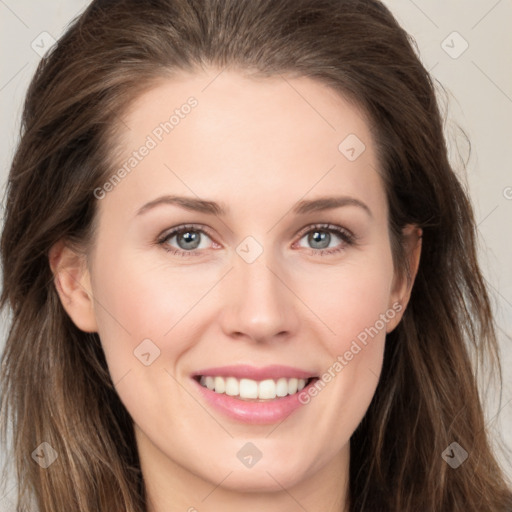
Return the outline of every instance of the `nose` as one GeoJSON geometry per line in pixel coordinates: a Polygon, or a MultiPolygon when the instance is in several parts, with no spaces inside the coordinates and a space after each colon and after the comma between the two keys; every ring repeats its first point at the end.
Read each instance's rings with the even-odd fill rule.
{"type": "Polygon", "coordinates": [[[221,326],[225,334],[232,338],[244,339],[260,343],[268,343],[274,340],[281,341],[293,335],[298,326],[298,313],[297,309],[300,302],[288,285],[286,277],[287,273],[268,255],[266,250],[255,261],[249,263],[236,256],[233,268],[224,282],[222,292],[222,303],[219,309],[221,326]]]}

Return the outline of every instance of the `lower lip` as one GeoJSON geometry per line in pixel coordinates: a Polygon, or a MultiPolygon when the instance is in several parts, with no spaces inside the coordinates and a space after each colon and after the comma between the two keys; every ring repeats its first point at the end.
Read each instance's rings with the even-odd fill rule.
{"type": "Polygon", "coordinates": [[[225,394],[217,393],[201,385],[196,379],[192,379],[202,395],[212,406],[226,415],[242,423],[259,424],[273,424],[282,421],[295,411],[304,405],[299,400],[299,394],[303,392],[316,381],[312,381],[298,393],[262,402],[249,401],[245,401],[225,394]]]}

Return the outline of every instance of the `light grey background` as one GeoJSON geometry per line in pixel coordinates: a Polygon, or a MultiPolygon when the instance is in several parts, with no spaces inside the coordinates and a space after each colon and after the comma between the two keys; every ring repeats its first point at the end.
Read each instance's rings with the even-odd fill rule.
{"type": "MultiPolygon", "coordinates": [[[[480,236],[480,257],[485,275],[491,286],[497,318],[504,371],[504,389],[501,404],[495,399],[486,401],[488,424],[491,432],[501,432],[508,447],[512,448],[512,179],[512,35],[510,24],[512,17],[512,0],[387,0],[385,2],[405,29],[416,39],[423,64],[443,85],[449,94],[447,113],[446,132],[453,164],[463,173],[457,146],[464,160],[467,156],[467,143],[457,130],[457,124],[463,128],[471,140],[472,150],[465,177],[473,200],[480,236]]],[[[3,136],[0,140],[0,189],[3,195],[9,166],[18,137],[22,105],[27,86],[45,48],[62,34],[69,21],[82,11],[89,1],[81,0],[55,0],[40,2],[33,0],[0,0],[0,53],[1,57],[0,86],[1,123],[3,136]]],[[[0,499],[0,511],[11,510],[11,491],[0,499]]],[[[0,352],[3,348],[6,322],[4,318],[0,330],[0,352]]],[[[501,455],[506,470],[512,478],[512,466],[506,455],[501,455]]]]}

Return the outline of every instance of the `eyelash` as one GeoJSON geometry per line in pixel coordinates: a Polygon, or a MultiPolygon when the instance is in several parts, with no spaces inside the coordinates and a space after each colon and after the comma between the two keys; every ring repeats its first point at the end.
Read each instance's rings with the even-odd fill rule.
{"type": "MultiPolygon", "coordinates": [[[[341,252],[348,246],[355,245],[357,238],[352,232],[344,228],[330,224],[315,224],[300,232],[299,235],[299,241],[306,235],[316,230],[320,231],[324,231],[336,234],[343,242],[340,247],[325,249],[309,249],[311,255],[318,255],[322,256],[335,254],[341,252]]],[[[157,240],[157,244],[161,246],[165,251],[174,255],[185,257],[196,256],[200,256],[201,250],[196,250],[186,251],[179,249],[169,247],[167,243],[171,239],[176,235],[182,233],[189,231],[193,231],[205,234],[212,239],[213,237],[205,227],[191,224],[178,227],[165,234],[157,240]]]]}

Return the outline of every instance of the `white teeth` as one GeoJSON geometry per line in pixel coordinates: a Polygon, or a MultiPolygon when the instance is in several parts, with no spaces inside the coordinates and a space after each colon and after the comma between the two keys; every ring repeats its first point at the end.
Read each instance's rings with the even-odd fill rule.
{"type": "Polygon", "coordinates": [[[226,394],[231,396],[235,396],[239,395],[239,382],[236,378],[232,377],[228,377],[225,381],[225,392],[226,394]]]}
{"type": "Polygon", "coordinates": [[[209,376],[208,375],[205,379],[205,384],[208,389],[213,390],[215,389],[215,380],[213,377],[209,376]]]}
{"type": "Polygon", "coordinates": [[[258,384],[256,381],[248,379],[241,379],[239,387],[239,393],[241,397],[248,398],[254,398],[252,399],[258,398],[258,384]]]}
{"type": "Polygon", "coordinates": [[[288,393],[288,382],[286,378],[279,378],[276,384],[276,395],[280,397],[285,397],[288,393]]]}
{"type": "Polygon", "coordinates": [[[269,400],[297,393],[305,387],[306,383],[306,379],[289,378],[280,378],[276,381],[272,379],[263,380],[259,382],[251,379],[239,379],[232,377],[221,377],[201,376],[200,380],[200,384],[205,387],[218,393],[224,393],[230,396],[238,396],[242,399],[267,399],[269,400]]]}
{"type": "MultiPolygon", "coordinates": [[[[225,391],[225,382],[224,378],[220,377],[215,377],[214,380],[214,391],[218,392],[219,393],[224,393],[225,391]]],[[[203,384],[204,385],[202,381],[201,384],[203,384]]]]}
{"type": "Polygon", "coordinates": [[[276,399],[276,385],[273,379],[269,379],[259,382],[258,387],[258,395],[260,399],[276,399]]]}

